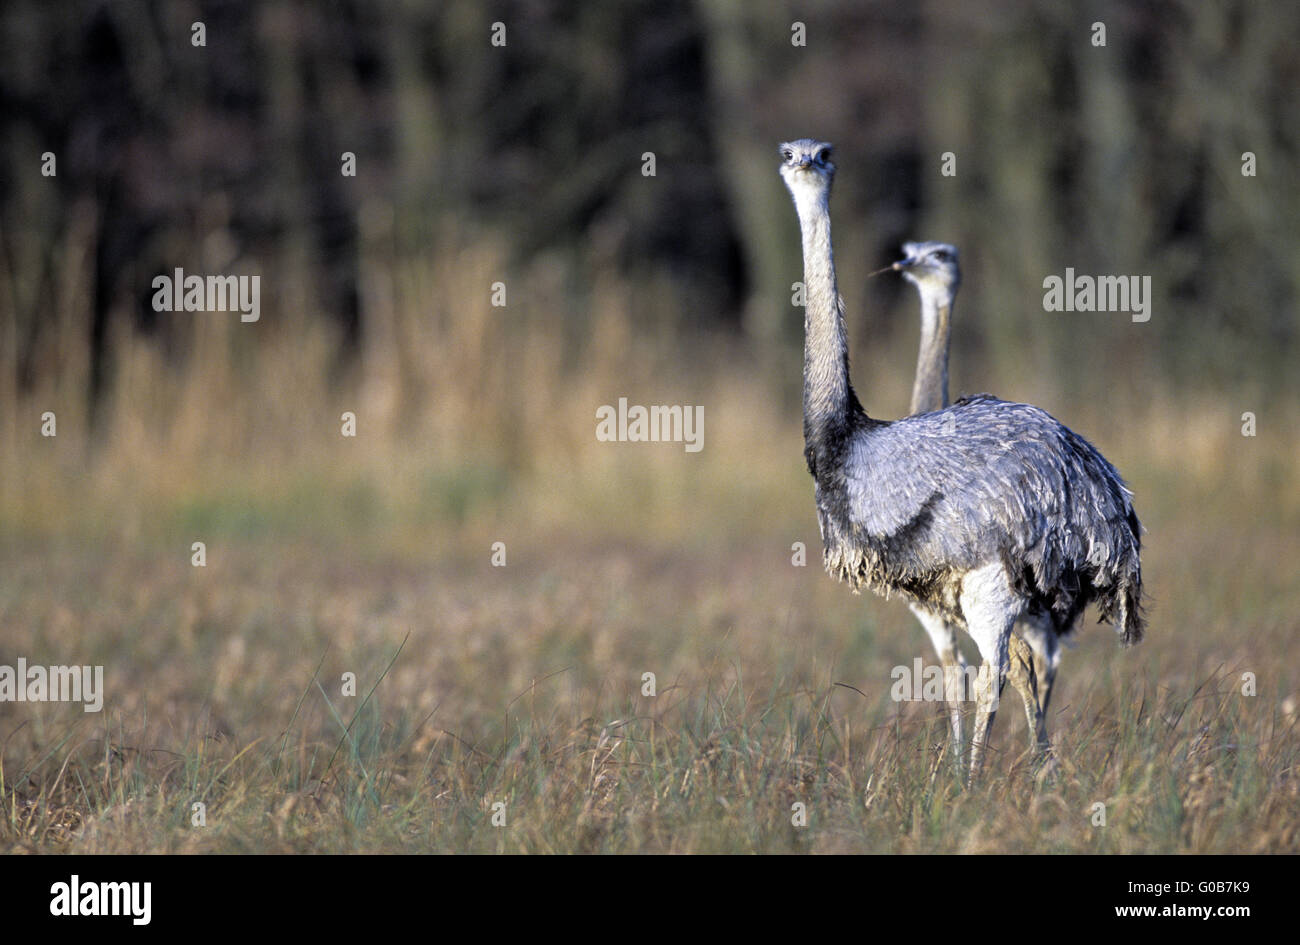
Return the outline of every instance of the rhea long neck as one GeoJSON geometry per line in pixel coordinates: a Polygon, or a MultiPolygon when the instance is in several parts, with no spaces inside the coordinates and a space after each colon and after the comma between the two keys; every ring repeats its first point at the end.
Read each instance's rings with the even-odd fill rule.
{"type": "Polygon", "coordinates": [[[827,190],[816,194],[796,195],[796,204],[801,226],[806,302],[803,406],[805,438],[810,467],[814,464],[814,453],[832,446],[850,432],[852,419],[863,412],[849,381],[848,350],[844,315],[838,291],[833,257],[827,190]]]}
{"type": "Polygon", "coordinates": [[[913,415],[938,410],[948,406],[948,370],[951,310],[953,302],[953,294],[941,291],[921,291],[922,314],[920,343],[910,411],[913,415]]]}

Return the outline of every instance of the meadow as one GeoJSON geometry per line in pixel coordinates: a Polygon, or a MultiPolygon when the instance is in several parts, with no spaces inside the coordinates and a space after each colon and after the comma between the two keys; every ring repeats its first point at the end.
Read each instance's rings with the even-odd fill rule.
{"type": "MultiPolygon", "coordinates": [[[[1064,658],[1049,721],[1061,770],[1043,779],[1025,750],[1025,720],[1015,701],[1003,703],[984,777],[968,788],[947,761],[943,704],[891,700],[891,670],[933,654],[902,601],[854,595],[825,575],[800,430],[798,349],[772,359],[729,337],[657,335],[638,326],[618,285],[596,287],[591,326],[576,347],[546,323],[560,291],[535,272],[518,308],[492,309],[483,290],[497,262],[463,253],[393,272],[362,359],[341,377],[329,370],[332,340],[286,298],[255,327],[218,314],[196,317],[187,370],[177,372],[149,342],[124,337],[106,416],[93,434],[77,393],[83,354],[71,340],[52,381],[5,398],[0,418],[0,660],[105,666],[103,711],[72,704],[0,703],[0,850],[7,852],[856,852],[1251,853],[1300,851],[1299,496],[1295,480],[1296,401],[1266,390],[1178,390],[1157,376],[1096,372],[1070,389],[1029,357],[1021,370],[957,365],[953,387],[1039,403],[1097,444],[1129,480],[1145,527],[1148,639],[1128,651],[1088,612],[1064,658]],[[597,441],[595,409],[618,400],[703,405],[704,447],[597,441]],[[40,436],[42,411],[57,413],[57,437],[40,436]],[[1259,411],[1258,434],[1243,437],[1241,413],[1259,411]],[[343,412],[356,413],[356,437],[340,435],[343,412]],[[193,566],[193,542],[204,542],[205,566],[193,566]]],[[[872,340],[852,321],[855,379],[871,414],[902,413],[915,354],[915,325],[872,340]]]]}

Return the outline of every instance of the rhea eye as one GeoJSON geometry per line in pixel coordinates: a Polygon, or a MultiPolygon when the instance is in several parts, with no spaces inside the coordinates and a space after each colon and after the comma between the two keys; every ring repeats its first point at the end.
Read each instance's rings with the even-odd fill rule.
{"type": "Polygon", "coordinates": [[[791,149],[787,148],[783,148],[781,151],[781,155],[784,161],[788,162],[793,159],[793,153],[791,149]]]}
{"type": "Polygon", "coordinates": [[[824,165],[830,156],[830,149],[824,149],[819,151],[816,157],[816,162],[821,165],[824,165]]]}

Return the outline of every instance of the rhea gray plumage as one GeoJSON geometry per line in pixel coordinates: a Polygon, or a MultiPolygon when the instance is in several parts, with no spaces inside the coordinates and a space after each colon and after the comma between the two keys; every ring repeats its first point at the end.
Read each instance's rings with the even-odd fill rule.
{"type": "Polygon", "coordinates": [[[947,408],[890,422],[868,417],[850,384],[843,305],[838,293],[831,241],[829,198],[835,169],[829,144],[802,138],[781,146],[781,174],[791,193],[800,220],[806,292],[803,410],[806,461],[813,478],[827,571],[854,587],[901,595],[967,630],[979,647],[985,664],[976,686],[977,709],[971,756],[971,776],[978,772],[1008,666],[1012,627],[1019,618],[1033,613],[1050,620],[1057,633],[1069,632],[1085,605],[1093,601],[1130,644],[1142,639],[1139,526],[1128,491],[1113,468],[1093,447],[1039,408],[980,395],[947,408]]]}

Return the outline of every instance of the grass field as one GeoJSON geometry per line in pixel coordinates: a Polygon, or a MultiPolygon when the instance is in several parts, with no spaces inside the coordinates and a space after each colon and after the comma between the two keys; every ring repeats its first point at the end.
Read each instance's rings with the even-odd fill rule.
{"type": "MultiPolygon", "coordinates": [[[[86,714],[79,704],[0,703],[0,848],[10,852],[390,851],[589,852],[1293,852],[1300,848],[1300,734],[1297,730],[1300,503],[1284,417],[1268,416],[1273,434],[1244,438],[1234,409],[1169,399],[1121,413],[1092,402],[1044,403],[1094,440],[1130,479],[1147,532],[1144,557],[1151,616],[1146,643],[1124,652],[1089,613],[1065,656],[1049,723],[1062,767],[1054,781],[1036,779],[1018,701],[1003,703],[984,779],[967,789],[946,762],[943,704],[890,700],[891,669],[933,654],[902,602],[852,594],[823,573],[810,482],[803,467],[797,403],[756,382],[713,380],[692,394],[706,409],[705,449],[689,455],[677,444],[599,444],[590,436],[598,390],[578,390],[535,428],[519,428],[513,445],[411,434],[341,440],[333,416],[294,453],[146,446],[120,424],[114,446],[88,461],[70,442],[10,434],[25,452],[9,456],[0,503],[1,662],[104,665],[104,711],[86,714]],[[206,567],[191,566],[191,543],[206,542],[206,567]],[[505,567],[492,566],[493,542],[505,543],[505,567]],[[807,566],[793,565],[795,542],[807,545],[807,566]],[[806,827],[792,824],[796,802],[805,804],[806,827]],[[654,673],[655,695],[642,695],[644,674],[654,673]],[[355,695],[344,694],[343,674],[355,673],[355,695]]],[[[902,399],[906,377],[881,380],[902,399]]],[[[193,422],[172,429],[201,443],[193,422]]]]}

